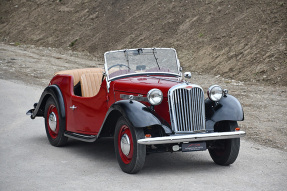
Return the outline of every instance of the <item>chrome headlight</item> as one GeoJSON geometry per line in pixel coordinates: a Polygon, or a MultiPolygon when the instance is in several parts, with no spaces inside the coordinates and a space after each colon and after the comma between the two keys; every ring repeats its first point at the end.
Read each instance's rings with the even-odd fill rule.
{"type": "Polygon", "coordinates": [[[214,85],[210,87],[209,88],[207,92],[209,99],[213,101],[218,101],[222,98],[223,92],[221,87],[217,85],[214,85]]]}
{"type": "Polygon", "coordinates": [[[158,105],[162,102],[163,98],[163,92],[162,94],[161,90],[157,89],[152,89],[148,92],[147,96],[148,100],[151,105],[158,105]]]}

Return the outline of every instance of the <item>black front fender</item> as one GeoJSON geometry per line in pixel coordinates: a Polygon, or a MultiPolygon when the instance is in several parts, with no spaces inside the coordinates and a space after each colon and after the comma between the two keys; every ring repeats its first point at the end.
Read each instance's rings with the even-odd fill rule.
{"type": "Polygon", "coordinates": [[[205,100],[205,104],[206,118],[214,122],[223,121],[227,120],[230,121],[243,121],[244,119],[244,115],[242,107],[239,101],[234,97],[230,95],[225,96],[227,97],[222,97],[220,101],[218,102],[214,102],[208,99],[205,100]]]}
{"type": "Polygon", "coordinates": [[[118,119],[122,116],[131,123],[134,127],[138,128],[142,128],[152,126],[161,126],[162,130],[167,134],[171,134],[172,133],[170,125],[153,111],[143,104],[139,102],[134,100],[131,102],[128,100],[120,100],[111,105],[107,113],[103,123],[98,134],[99,137],[113,136],[115,127],[118,119]]]}
{"type": "Polygon", "coordinates": [[[106,120],[108,115],[112,112],[116,111],[126,118],[133,126],[137,128],[141,128],[151,126],[158,125],[162,127],[165,133],[169,134],[172,133],[170,125],[162,118],[156,113],[152,110],[143,104],[137,101],[121,100],[113,104],[110,108],[107,114],[106,118],[106,120]]]}
{"type": "Polygon", "coordinates": [[[41,96],[39,102],[38,102],[36,107],[31,116],[32,120],[33,119],[38,116],[44,116],[45,105],[47,100],[51,95],[58,104],[59,108],[60,111],[59,112],[61,118],[64,119],[65,119],[65,106],[63,97],[61,91],[59,87],[55,85],[51,85],[47,87],[46,87],[41,96]]]}
{"type": "Polygon", "coordinates": [[[113,104],[110,108],[110,110],[117,110],[128,120],[129,120],[134,127],[145,127],[155,125],[162,125],[162,120],[157,117],[150,109],[143,104],[137,101],[122,100],[113,104]]]}

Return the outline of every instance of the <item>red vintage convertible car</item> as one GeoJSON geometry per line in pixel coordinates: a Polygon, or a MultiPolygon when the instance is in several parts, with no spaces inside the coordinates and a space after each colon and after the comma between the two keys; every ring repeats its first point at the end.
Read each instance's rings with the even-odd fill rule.
{"type": "Polygon", "coordinates": [[[208,150],[214,162],[220,165],[228,165],[233,163],[238,156],[240,144],[240,137],[245,135],[245,131],[240,131],[237,122],[244,119],[243,111],[240,103],[236,98],[228,94],[228,90],[223,90],[217,85],[212,85],[207,92],[208,98],[204,99],[204,92],[202,88],[186,80],[191,77],[189,72],[184,73],[185,81],[183,78],[179,61],[175,50],[170,48],[140,48],[105,52],[105,62],[104,68],[89,68],[63,71],[57,72],[44,91],[38,103],[34,103],[34,108],[26,112],[33,119],[40,116],[44,117],[47,136],[52,146],[64,146],[70,138],[88,142],[92,142],[102,137],[114,136],[114,146],[117,160],[122,170],[127,173],[137,173],[144,165],[146,153],[158,152],[195,151],[208,150]]]}

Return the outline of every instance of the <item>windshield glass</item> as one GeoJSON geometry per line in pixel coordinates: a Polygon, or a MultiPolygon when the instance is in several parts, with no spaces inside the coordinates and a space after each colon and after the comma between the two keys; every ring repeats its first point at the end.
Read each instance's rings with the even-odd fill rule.
{"type": "Polygon", "coordinates": [[[137,74],[164,74],[179,75],[179,64],[177,60],[176,50],[169,48],[147,48],[143,49],[131,49],[115,51],[105,52],[105,69],[109,79],[117,78],[123,76],[137,74]]]}

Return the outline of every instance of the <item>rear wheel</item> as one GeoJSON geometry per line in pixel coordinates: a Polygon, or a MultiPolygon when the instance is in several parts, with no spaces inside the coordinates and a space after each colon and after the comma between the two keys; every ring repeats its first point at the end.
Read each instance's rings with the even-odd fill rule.
{"type": "MultiPolygon", "coordinates": [[[[209,152],[211,157],[216,164],[226,166],[231,164],[234,163],[237,158],[239,152],[240,146],[240,138],[236,138],[234,139],[218,140],[214,141],[211,145],[211,148],[209,148],[209,152]]],[[[237,122],[233,121],[224,121],[226,122],[221,122],[216,125],[215,130],[220,132],[227,131],[234,131],[237,126],[238,128],[237,122]]]]}
{"type": "Polygon", "coordinates": [[[144,134],[143,129],[133,127],[124,117],[120,117],[116,125],[114,137],[114,145],[115,149],[116,157],[120,166],[123,171],[127,173],[132,174],[136,173],[140,171],[144,165],[146,154],[146,146],[137,143],[138,138],[139,139],[144,138],[144,134]]]}
{"type": "Polygon", "coordinates": [[[44,114],[45,118],[45,127],[47,136],[49,141],[51,145],[59,147],[65,145],[67,142],[68,138],[64,136],[65,128],[65,121],[59,117],[59,110],[58,103],[52,98],[54,97],[50,97],[47,101],[45,106],[45,110],[44,114]]]}

